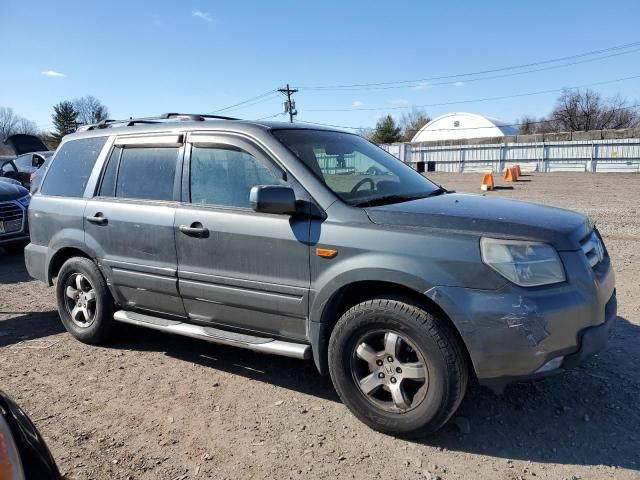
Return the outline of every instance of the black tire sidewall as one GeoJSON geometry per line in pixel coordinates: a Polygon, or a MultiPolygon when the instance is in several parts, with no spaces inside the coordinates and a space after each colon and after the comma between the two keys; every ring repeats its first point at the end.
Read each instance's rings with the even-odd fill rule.
{"type": "Polygon", "coordinates": [[[106,340],[111,331],[113,320],[113,302],[104,278],[94,262],[86,258],[74,257],[64,263],[59,272],[56,283],[56,294],[59,316],[67,331],[80,341],[91,344],[99,343],[106,340]],[[96,294],[96,305],[94,322],[89,327],[80,327],[73,322],[66,306],[66,285],[69,277],[78,273],[84,275],[90,282],[96,294]]]}
{"type": "Polygon", "coordinates": [[[420,316],[427,313],[415,314],[416,309],[398,308],[401,303],[390,301],[374,302],[358,305],[347,312],[339,321],[332,334],[329,347],[329,368],[332,379],[340,397],[350,410],[361,420],[374,429],[388,433],[404,436],[423,435],[434,431],[441,427],[450,415],[450,405],[452,394],[450,386],[450,369],[435,336],[430,333],[427,325],[422,324],[420,316]],[[400,413],[387,412],[373,405],[355,383],[350,369],[351,357],[355,343],[364,333],[378,329],[396,331],[412,341],[427,362],[429,384],[426,396],[418,406],[408,412],[400,413]]]}

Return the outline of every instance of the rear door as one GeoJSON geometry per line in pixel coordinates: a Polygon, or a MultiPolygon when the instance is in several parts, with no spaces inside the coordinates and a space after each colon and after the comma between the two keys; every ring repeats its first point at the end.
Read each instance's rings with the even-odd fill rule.
{"type": "Polygon", "coordinates": [[[85,221],[85,241],[96,253],[118,302],[126,308],[183,317],[185,313],[177,288],[177,260],[174,235],[174,219],[180,193],[180,175],[184,149],[182,141],[184,135],[157,135],[153,136],[129,136],[116,139],[109,155],[95,196],[87,202],[85,221]]]}
{"type": "Polygon", "coordinates": [[[254,185],[289,184],[298,189],[297,195],[305,195],[266,154],[251,142],[225,135],[191,134],[186,156],[183,177],[183,204],[177,208],[175,221],[179,287],[188,316],[193,322],[216,325],[295,339],[305,339],[310,278],[309,267],[309,218],[257,213],[250,208],[249,193],[254,185]]]}

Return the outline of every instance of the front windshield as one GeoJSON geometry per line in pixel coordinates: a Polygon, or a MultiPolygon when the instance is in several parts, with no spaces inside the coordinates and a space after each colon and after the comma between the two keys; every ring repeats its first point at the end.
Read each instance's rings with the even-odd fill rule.
{"type": "Polygon", "coordinates": [[[402,162],[388,153],[361,137],[353,134],[330,131],[298,129],[273,130],[275,137],[287,147],[321,180],[337,195],[348,204],[355,206],[363,206],[396,202],[428,196],[439,190],[437,186],[402,162]]]}

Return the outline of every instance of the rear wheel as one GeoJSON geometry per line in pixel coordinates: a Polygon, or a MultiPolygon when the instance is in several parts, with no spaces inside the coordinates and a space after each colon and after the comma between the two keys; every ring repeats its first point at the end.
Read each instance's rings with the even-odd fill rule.
{"type": "Polygon", "coordinates": [[[341,317],[332,333],[329,346],[329,366],[332,379],[340,398],[358,418],[371,427],[382,432],[403,436],[421,436],[434,432],[444,425],[458,407],[466,390],[468,371],[465,353],[457,337],[447,324],[434,314],[400,299],[390,298],[378,298],[355,305],[341,317]]]}
{"type": "Polygon", "coordinates": [[[93,261],[82,257],[75,257],[66,261],[61,268],[58,275],[56,285],[56,292],[59,315],[67,331],[80,341],[91,344],[100,343],[108,339],[113,327],[113,301],[103,276],[93,261]]]}

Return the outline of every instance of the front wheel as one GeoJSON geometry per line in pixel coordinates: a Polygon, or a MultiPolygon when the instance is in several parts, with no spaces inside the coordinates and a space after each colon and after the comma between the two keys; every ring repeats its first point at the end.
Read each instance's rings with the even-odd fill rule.
{"type": "Polygon", "coordinates": [[[85,343],[96,344],[106,341],[110,335],[113,328],[113,301],[105,281],[100,271],[94,262],[89,259],[81,257],[73,257],[66,261],[61,268],[58,275],[56,285],[56,293],[59,315],[67,331],[77,339],[85,343]]]}
{"type": "Polygon", "coordinates": [[[468,377],[468,366],[462,345],[448,324],[431,312],[415,306],[402,299],[378,298],[361,303],[348,310],[339,320],[331,335],[329,346],[329,369],[335,387],[341,399],[358,418],[375,430],[399,436],[412,437],[430,434],[441,428],[457,409],[465,394],[468,377]]]}

